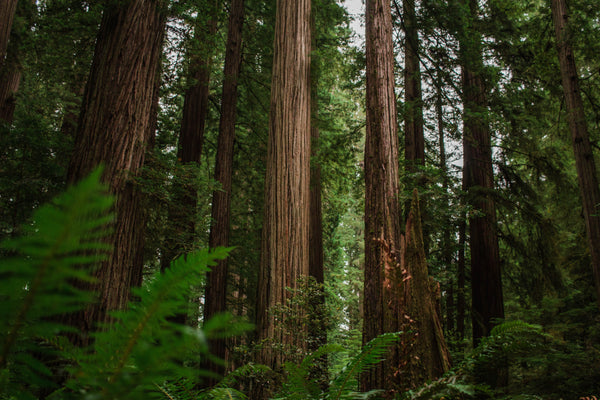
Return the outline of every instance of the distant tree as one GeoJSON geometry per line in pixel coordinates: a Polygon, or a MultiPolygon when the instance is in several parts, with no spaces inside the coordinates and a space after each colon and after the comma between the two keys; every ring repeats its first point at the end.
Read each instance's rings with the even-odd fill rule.
{"type": "Polygon", "coordinates": [[[481,35],[475,28],[475,23],[479,13],[477,0],[462,0],[464,18],[459,36],[462,77],[462,92],[464,108],[463,121],[464,127],[463,138],[464,160],[464,188],[467,192],[468,203],[472,208],[469,218],[469,232],[471,256],[472,319],[474,343],[478,343],[481,338],[488,335],[495,324],[495,320],[504,318],[503,296],[496,219],[496,212],[493,194],[494,184],[490,127],[485,117],[487,107],[486,102],[486,92],[482,75],[483,71],[481,35]]]}
{"type": "MultiPolygon", "coordinates": [[[[425,146],[423,126],[423,106],[421,86],[420,60],[419,55],[419,39],[415,9],[415,0],[403,0],[403,26],[405,34],[404,80],[405,84],[405,113],[404,117],[405,135],[405,151],[406,169],[409,174],[417,172],[417,166],[424,166],[425,160],[425,146]]],[[[414,182],[417,184],[423,182],[414,182]]]]}
{"type": "Polygon", "coordinates": [[[0,23],[6,21],[7,24],[11,24],[15,14],[25,22],[19,27],[15,26],[12,30],[8,27],[10,34],[8,42],[3,44],[5,26],[0,25],[0,119],[8,123],[12,123],[13,121],[16,103],[16,98],[21,82],[23,70],[22,60],[23,56],[21,48],[24,40],[33,21],[35,3],[29,0],[22,1],[17,5],[17,1],[7,0],[0,7],[0,23]]]}
{"type": "Polygon", "coordinates": [[[208,110],[211,68],[212,70],[215,41],[215,36],[217,29],[217,7],[220,2],[213,0],[205,2],[207,10],[200,10],[197,16],[192,43],[187,51],[188,73],[187,79],[188,86],[185,92],[180,131],[179,135],[177,156],[178,164],[184,168],[176,170],[175,186],[172,191],[172,201],[169,207],[169,226],[171,230],[168,235],[161,259],[161,267],[163,271],[177,255],[185,253],[189,246],[194,242],[197,217],[197,187],[192,176],[187,176],[184,172],[186,167],[192,166],[200,162],[204,140],[205,127],[208,110]]]}
{"type": "Polygon", "coordinates": [[[570,128],[582,203],[591,256],[592,266],[597,296],[598,304],[600,308],[600,188],[598,183],[597,172],[593,150],[590,140],[579,83],[579,78],[572,46],[568,23],[568,12],[565,0],[552,0],[551,7],[554,24],[558,54],[568,122],[570,128]]]}
{"type": "Polygon", "coordinates": [[[0,3],[0,67],[2,67],[6,54],[14,18],[16,11],[17,4],[18,0],[2,0],[0,3]]]}
{"type": "Polygon", "coordinates": [[[86,88],[76,135],[75,147],[68,171],[68,182],[77,182],[100,164],[104,165],[103,179],[109,186],[111,192],[116,195],[114,231],[108,241],[112,249],[110,258],[101,264],[95,274],[98,283],[81,283],[82,288],[98,292],[98,300],[82,312],[67,316],[67,322],[79,329],[83,336],[81,340],[85,342],[87,333],[96,328],[98,323],[110,322],[108,311],[124,308],[130,298],[130,288],[142,284],[143,212],[140,206],[140,194],[134,181],[143,165],[146,146],[153,134],[151,130],[153,103],[165,23],[163,4],[159,1],[134,0],[105,8],[98,36],[88,84],[86,88]]]}
{"type": "MultiPolygon", "coordinates": [[[[257,302],[258,340],[271,339],[276,343],[307,349],[304,340],[294,343],[295,339],[277,330],[269,309],[278,304],[284,304],[289,296],[286,287],[296,289],[300,278],[308,276],[309,271],[310,121],[310,51],[311,47],[310,22],[311,0],[289,1],[277,0],[273,70],[271,89],[271,104],[265,188],[265,205],[257,302]]],[[[262,362],[271,366],[281,365],[285,360],[282,354],[267,346],[262,353],[262,362]]],[[[300,334],[303,327],[297,327],[300,334]]],[[[284,320],[277,323],[284,324],[284,320]]]]}
{"type": "MultiPolygon", "coordinates": [[[[244,14],[244,0],[231,0],[227,43],[226,48],[219,131],[215,170],[215,178],[221,185],[220,189],[213,192],[212,213],[209,241],[209,247],[229,246],[231,205],[231,199],[237,100],[238,96],[237,89],[241,65],[242,33],[244,14]]],[[[227,300],[228,268],[227,260],[220,260],[207,275],[207,282],[205,294],[204,319],[206,321],[216,314],[227,310],[227,300]]],[[[212,353],[223,360],[226,356],[226,344],[224,340],[214,341],[211,349],[212,353]]],[[[225,372],[216,365],[217,372],[225,372]]]]}

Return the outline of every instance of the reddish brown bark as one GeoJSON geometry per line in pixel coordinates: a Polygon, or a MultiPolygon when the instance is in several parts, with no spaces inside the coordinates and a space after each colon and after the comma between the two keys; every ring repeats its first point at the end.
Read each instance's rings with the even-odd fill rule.
{"type": "MultiPolygon", "coordinates": [[[[212,213],[212,220],[209,241],[210,248],[229,245],[232,179],[234,150],[238,76],[240,72],[241,60],[242,31],[244,15],[244,0],[231,0],[229,24],[225,58],[221,113],[215,171],[215,178],[221,185],[221,189],[213,192],[212,213]]],[[[216,314],[227,310],[227,292],[228,270],[227,260],[220,260],[207,275],[207,283],[205,295],[204,316],[205,321],[209,319],[216,314]]],[[[226,344],[223,339],[212,343],[211,352],[221,359],[225,359],[226,353],[226,344]]],[[[218,373],[223,374],[225,370],[214,364],[213,369],[218,373]]]]}
{"type": "MultiPolygon", "coordinates": [[[[267,312],[275,304],[284,304],[289,296],[286,287],[297,288],[298,280],[308,275],[309,271],[310,115],[310,53],[311,45],[310,22],[311,0],[288,1],[278,0],[277,4],[274,49],[274,59],[271,91],[270,122],[265,189],[265,206],[257,302],[257,319],[259,340],[271,339],[275,342],[306,350],[306,342],[290,335],[283,336],[281,331],[277,330],[273,319],[267,312]]],[[[274,352],[271,348],[266,348],[262,353],[262,363],[272,366],[280,365],[284,360],[283,354],[274,352]]],[[[299,338],[306,327],[299,326],[296,331],[299,338]]],[[[279,326],[284,325],[286,321],[278,321],[279,326]]]]}
{"type": "Polygon", "coordinates": [[[103,180],[109,185],[110,191],[116,195],[114,231],[109,240],[112,250],[109,259],[101,264],[95,274],[98,279],[97,284],[84,286],[98,292],[99,297],[97,302],[87,307],[83,312],[70,316],[69,322],[79,328],[84,336],[82,340],[86,341],[85,334],[96,327],[97,323],[110,322],[107,311],[125,308],[130,296],[130,287],[140,285],[142,276],[143,216],[139,203],[140,195],[133,180],[139,174],[150,135],[151,113],[162,43],[165,19],[159,9],[161,3],[151,0],[133,0],[118,7],[110,7],[105,10],[98,35],[89,81],[86,88],[77,131],[74,152],[68,169],[68,181],[72,183],[79,180],[100,164],[104,165],[103,180]]]}
{"type": "MultiPolygon", "coordinates": [[[[488,335],[495,324],[495,320],[504,318],[504,312],[498,239],[497,235],[495,202],[492,195],[494,184],[490,130],[483,116],[486,112],[485,88],[481,75],[482,67],[480,40],[473,40],[473,36],[480,37],[478,33],[471,28],[472,23],[468,23],[461,39],[460,48],[464,113],[463,117],[464,129],[463,135],[464,165],[463,178],[468,200],[473,210],[469,218],[469,232],[471,255],[472,312],[473,337],[475,344],[483,337],[488,335]]],[[[475,19],[478,12],[477,0],[468,0],[470,15],[466,18],[475,19]]]]}
{"type": "MultiPolygon", "coordinates": [[[[396,102],[394,91],[394,58],[392,44],[392,28],[390,2],[383,0],[366,0],[366,112],[365,173],[365,244],[364,311],[363,345],[382,333],[399,331],[399,322],[395,316],[390,314],[390,309],[399,309],[398,301],[399,297],[384,290],[387,270],[395,270],[394,266],[389,263],[390,255],[398,257],[400,250],[400,212],[398,200],[398,148],[396,102]]],[[[392,349],[386,360],[361,376],[361,389],[365,391],[377,388],[389,388],[394,386],[393,370],[397,363],[397,349],[392,349]]],[[[394,285],[387,286],[395,289],[394,285]]]]}
{"type": "Polygon", "coordinates": [[[6,56],[9,41],[14,18],[16,12],[17,4],[18,0],[0,0],[0,68],[2,67],[6,56]]]}
{"type": "Polygon", "coordinates": [[[598,305],[600,308],[600,212],[599,208],[600,196],[595,159],[590,141],[579,84],[579,79],[569,33],[567,7],[564,0],[552,0],[551,7],[555,30],[562,82],[566,105],[569,127],[571,134],[583,207],[583,211],[590,250],[591,260],[597,296],[598,305]]]}

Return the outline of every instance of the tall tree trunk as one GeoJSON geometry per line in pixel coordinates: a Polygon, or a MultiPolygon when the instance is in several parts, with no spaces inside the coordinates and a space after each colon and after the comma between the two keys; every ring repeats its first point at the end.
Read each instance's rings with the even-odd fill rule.
{"type": "MultiPolygon", "coordinates": [[[[296,328],[299,335],[284,335],[276,328],[273,318],[268,312],[273,305],[284,304],[289,297],[286,287],[296,289],[299,278],[307,277],[309,272],[310,150],[310,22],[311,0],[288,1],[278,0],[276,14],[269,136],[265,188],[265,205],[257,302],[257,319],[259,339],[271,339],[275,342],[306,350],[306,346],[303,327],[296,328]]],[[[262,353],[262,363],[278,367],[284,360],[283,354],[275,352],[267,346],[262,353]]],[[[279,327],[285,326],[285,321],[278,321],[279,327]]]]}
{"type": "Polygon", "coordinates": [[[472,22],[477,18],[478,12],[477,0],[468,0],[470,15],[466,16],[467,22],[460,43],[460,49],[464,111],[464,129],[463,138],[464,160],[464,177],[468,200],[473,210],[469,219],[471,259],[472,311],[473,339],[476,344],[483,337],[488,335],[495,324],[494,320],[504,318],[504,313],[498,239],[497,234],[495,204],[492,193],[494,186],[491,144],[491,132],[485,119],[486,105],[485,90],[481,72],[483,65],[481,58],[481,41],[479,33],[472,28],[472,22]]]}
{"type": "MultiPolygon", "coordinates": [[[[419,40],[415,9],[415,0],[403,0],[405,41],[405,69],[404,73],[405,87],[405,152],[406,168],[408,173],[416,173],[418,170],[418,166],[424,166],[425,159],[422,104],[421,79],[419,57],[419,40]]],[[[416,185],[421,185],[423,180],[413,182],[416,185]]]]}
{"type": "MultiPolygon", "coordinates": [[[[211,2],[212,9],[208,10],[209,16],[205,26],[198,20],[194,35],[196,47],[188,52],[190,69],[188,78],[192,83],[185,93],[177,155],[179,164],[183,165],[200,162],[204,139],[205,125],[207,117],[210,83],[210,75],[213,59],[215,37],[217,29],[217,0],[211,2]]],[[[168,268],[172,260],[178,255],[186,252],[186,248],[194,242],[195,231],[197,200],[197,189],[193,177],[181,176],[181,171],[176,171],[175,187],[172,192],[173,200],[169,207],[169,225],[172,231],[164,246],[161,262],[161,270],[168,268]]]]}
{"type": "Polygon", "coordinates": [[[595,159],[589,137],[582,98],[579,87],[579,79],[577,70],[568,27],[568,15],[565,0],[552,0],[551,5],[557,43],[557,47],[569,126],[571,133],[584,216],[590,249],[592,265],[597,296],[598,305],[600,308],[600,211],[598,207],[600,203],[600,196],[595,159]]]}
{"type": "Polygon", "coordinates": [[[0,0],[0,68],[2,67],[6,56],[9,41],[14,18],[16,12],[17,4],[18,0],[0,0]]]}
{"type": "MultiPolygon", "coordinates": [[[[390,2],[385,0],[366,0],[366,112],[365,173],[365,241],[363,345],[382,333],[399,331],[399,322],[391,310],[398,310],[400,297],[396,292],[396,280],[391,275],[396,273],[396,264],[390,260],[395,255],[400,254],[400,209],[398,201],[398,147],[396,101],[394,90],[394,57],[392,43],[392,27],[390,2]],[[390,289],[385,291],[384,286],[390,289]]],[[[362,375],[361,380],[361,390],[366,391],[378,388],[392,389],[395,385],[394,368],[398,363],[398,348],[390,349],[385,361],[362,375]]]]}
{"type": "Polygon", "coordinates": [[[114,231],[109,240],[112,250],[109,259],[101,264],[95,274],[98,279],[96,284],[81,285],[86,289],[96,290],[99,295],[99,300],[81,312],[68,317],[68,322],[80,329],[83,343],[87,341],[86,334],[100,323],[110,321],[107,311],[124,308],[129,300],[131,287],[142,284],[143,214],[139,205],[140,195],[133,180],[138,175],[143,164],[146,145],[150,139],[151,114],[165,23],[165,18],[160,9],[162,5],[159,1],[145,0],[133,0],[116,7],[109,7],[105,9],[97,39],[96,47],[89,80],[86,88],[76,136],[75,148],[68,170],[68,181],[72,183],[79,180],[100,164],[104,165],[103,179],[109,186],[111,192],[116,195],[114,231]]]}
{"type": "MultiPolygon", "coordinates": [[[[209,244],[210,248],[229,245],[231,196],[234,149],[238,77],[240,72],[241,60],[242,31],[244,16],[244,0],[231,0],[228,33],[225,58],[221,113],[215,171],[215,178],[221,185],[221,189],[213,192],[211,228],[209,238],[209,244]]],[[[216,314],[227,310],[227,292],[228,270],[227,260],[221,260],[207,275],[207,282],[205,294],[204,322],[216,314]]],[[[212,343],[211,352],[221,359],[225,359],[226,353],[226,340],[217,340],[212,343]]],[[[213,364],[214,373],[224,374],[224,369],[213,364]]]]}
{"type": "Polygon", "coordinates": [[[465,292],[465,257],[466,235],[466,215],[463,215],[460,222],[459,229],[458,247],[457,266],[457,294],[456,305],[457,319],[456,326],[457,336],[460,341],[465,338],[465,311],[466,307],[465,292]]]}
{"type": "Polygon", "coordinates": [[[442,87],[442,79],[438,76],[436,84],[436,112],[439,144],[440,164],[440,169],[442,176],[442,188],[446,197],[446,214],[443,225],[442,242],[442,255],[441,259],[448,276],[448,282],[446,288],[446,331],[451,333],[454,329],[454,312],[455,308],[454,299],[454,280],[451,272],[452,260],[452,223],[450,215],[451,204],[449,198],[449,178],[445,146],[445,134],[443,114],[442,87]]]}

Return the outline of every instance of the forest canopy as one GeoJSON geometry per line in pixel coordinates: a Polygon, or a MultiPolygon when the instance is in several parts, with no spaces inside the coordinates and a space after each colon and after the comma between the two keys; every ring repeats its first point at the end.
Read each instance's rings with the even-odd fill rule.
{"type": "Polygon", "coordinates": [[[0,399],[551,399],[600,399],[600,187],[596,162],[600,146],[600,10],[595,0],[367,0],[355,2],[347,0],[102,0],[5,0],[0,3],[0,327],[0,399]]]}

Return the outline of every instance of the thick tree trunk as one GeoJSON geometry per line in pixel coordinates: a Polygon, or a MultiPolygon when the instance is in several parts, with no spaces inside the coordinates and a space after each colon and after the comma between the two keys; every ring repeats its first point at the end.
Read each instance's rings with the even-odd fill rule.
{"type": "Polygon", "coordinates": [[[84,312],[69,316],[69,322],[79,328],[83,335],[82,342],[86,341],[86,334],[100,323],[110,321],[107,311],[124,308],[129,300],[131,287],[140,285],[142,280],[143,216],[139,203],[140,195],[133,180],[139,173],[143,163],[146,146],[150,138],[151,113],[161,50],[165,19],[159,10],[161,6],[158,1],[146,0],[133,0],[118,6],[105,9],[98,35],[89,81],[86,88],[76,136],[75,149],[69,166],[68,181],[72,183],[79,180],[100,164],[104,165],[103,179],[109,186],[111,192],[116,195],[114,233],[109,239],[112,249],[109,259],[101,264],[95,273],[98,283],[84,288],[98,291],[99,298],[97,302],[87,307],[84,312]]]}
{"type": "MultiPolygon", "coordinates": [[[[494,320],[504,318],[503,299],[495,205],[492,193],[494,186],[490,129],[483,116],[486,110],[485,88],[480,72],[483,67],[480,44],[471,37],[480,35],[472,29],[467,28],[461,40],[460,46],[464,111],[464,129],[463,138],[464,160],[464,177],[468,200],[473,209],[469,221],[471,258],[472,314],[473,336],[474,342],[478,343],[481,338],[488,335],[495,324],[494,320]]],[[[476,0],[469,0],[470,15],[466,18],[475,19],[478,12],[476,0]]],[[[473,26],[469,23],[467,27],[473,26]]]]}
{"type": "MultiPolygon", "coordinates": [[[[211,228],[209,238],[209,244],[210,248],[229,245],[232,178],[233,168],[236,110],[238,94],[237,87],[241,64],[242,31],[244,16],[244,0],[231,0],[228,34],[225,58],[221,113],[215,171],[215,178],[221,185],[221,189],[213,192],[211,228]]],[[[227,292],[228,270],[227,260],[220,260],[207,275],[207,284],[205,293],[204,322],[216,314],[227,310],[227,292]]],[[[211,353],[221,359],[225,359],[226,353],[226,343],[224,339],[212,342],[211,353]]],[[[216,365],[212,365],[215,373],[224,374],[224,369],[216,365]]]]}
{"type": "MultiPolygon", "coordinates": [[[[400,209],[398,199],[399,188],[398,179],[398,146],[396,100],[394,90],[394,59],[392,43],[392,28],[390,2],[385,0],[366,0],[366,112],[365,173],[365,236],[364,306],[363,345],[379,335],[388,332],[396,332],[400,330],[400,322],[396,315],[400,307],[400,297],[398,285],[395,257],[400,254],[400,209]]],[[[378,388],[393,389],[395,384],[394,372],[398,365],[399,350],[393,347],[386,356],[386,360],[361,376],[361,390],[366,391],[378,388]]]]}
{"type": "MultiPolygon", "coordinates": [[[[270,123],[265,187],[265,204],[257,301],[257,319],[259,340],[270,339],[275,342],[306,350],[305,334],[306,327],[297,327],[296,335],[283,335],[281,330],[276,329],[275,322],[268,312],[275,304],[284,304],[289,295],[285,287],[296,288],[299,278],[308,276],[309,271],[310,135],[310,22],[311,0],[288,1],[278,0],[277,5],[274,48],[274,59],[271,95],[270,123]]],[[[262,354],[262,362],[267,365],[278,366],[284,361],[283,355],[266,346],[262,354]]],[[[278,321],[279,327],[285,326],[285,321],[278,321]]]]}
{"type": "Polygon", "coordinates": [[[9,41],[14,18],[16,12],[17,4],[18,0],[0,0],[0,68],[2,67],[6,56],[9,41]]]}
{"type": "Polygon", "coordinates": [[[600,211],[599,207],[600,201],[600,196],[595,159],[589,137],[582,98],[579,87],[579,79],[573,50],[570,41],[568,26],[568,15],[565,0],[552,0],[551,5],[557,43],[557,47],[569,126],[571,133],[584,216],[590,249],[591,259],[597,296],[598,305],[600,308],[600,211]]]}

